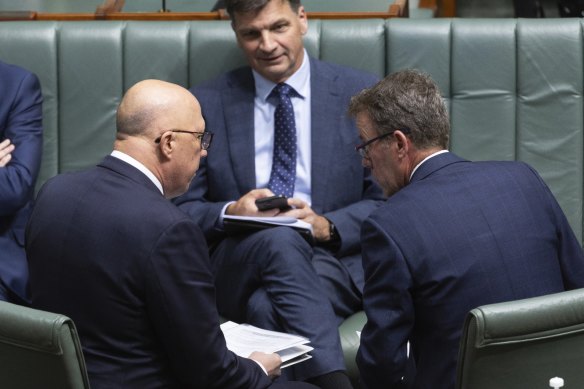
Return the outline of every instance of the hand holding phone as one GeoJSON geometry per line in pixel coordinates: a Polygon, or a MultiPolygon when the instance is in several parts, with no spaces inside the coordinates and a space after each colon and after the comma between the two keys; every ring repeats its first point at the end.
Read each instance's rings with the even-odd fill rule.
{"type": "Polygon", "coordinates": [[[257,208],[261,211],[278,208],[278,209],[283,210],[289,209],[290,207],[287,202],[287,198],[281,195],[272,196],[268,197],[260,198],[255,201],[257,208]]]}

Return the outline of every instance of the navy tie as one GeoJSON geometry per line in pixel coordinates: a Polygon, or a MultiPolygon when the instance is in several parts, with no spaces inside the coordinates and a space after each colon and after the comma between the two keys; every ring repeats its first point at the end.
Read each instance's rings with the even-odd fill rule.
{"type": "Polygon", "coordinates": [[[297,142],[294,112],[290,96],[295,94],[294,89],[287,84],[281,83],[274,88],[271,94],[278,97],[279,101],[275,111],[275,128],[273,158],[273,162],[268,187],[275,195],[283,195],[287,197],[293,197],[296,174],[296,166],[297,142]]]}

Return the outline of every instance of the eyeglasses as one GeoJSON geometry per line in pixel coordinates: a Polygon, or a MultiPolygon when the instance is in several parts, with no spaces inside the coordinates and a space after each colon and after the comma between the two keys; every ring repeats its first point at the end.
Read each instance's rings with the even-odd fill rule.
{"type": "MultiPolygon", "coordinates": [[[[186,133],[191,134],[196,136],[197,140],[199,140],[201,145],[201,150],[208,150],[212,141],[214,133],[206,131],[204,132],[188,131],[184,130],[172,129],[167,131],[182,133],[186,133]]],[[[160,143],[161,139],[160,135],[159,137],[155,139],[155,143],[160,143]]]]}
{"type": "Polygon", "coordinates": [[[355,149],[360,155],[363,158],[368,158],[368,149],[371,144],[375,142],[391,135],[393,135],[394,132],[398,130],[402,131],[404,133],[410,133],[409,129],[397,129],[390,132],[380,135],[369,140],[361,144],[356,146],[355,149]]]}

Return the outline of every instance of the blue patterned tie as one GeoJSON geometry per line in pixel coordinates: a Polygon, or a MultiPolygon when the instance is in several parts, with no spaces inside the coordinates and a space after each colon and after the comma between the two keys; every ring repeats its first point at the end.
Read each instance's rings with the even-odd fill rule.
{"type": "Polygon", "coordinates": [[[268,187],[274,194],[289,197],[293,197],[296,174],[296,162],[297,148],[295,120],[293,107],[291,102],[290,95],[295,95],[295,90],[286,84],[281,83],[274,88],[271,94],[278,97],[279,101],[275,111],[275,128],[273,158],[273,162],[268,187]]]}

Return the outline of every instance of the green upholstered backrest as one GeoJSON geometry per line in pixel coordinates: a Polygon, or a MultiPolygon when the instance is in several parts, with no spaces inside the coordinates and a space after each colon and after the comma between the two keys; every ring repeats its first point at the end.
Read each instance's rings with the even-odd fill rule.
{"type": "Polygon", "coordinates": [[[75,327],[72,321],[66,316],[33,309],[0,301],[0,368],[1,386],[5,388],[33,389],[44,388],[75,389],[89,389],[89,385],[83,356],[75,327]]]}
{"type": "Polygon", "coordinates": [[[548,387],[549,379],[556,376],[564,379],[567,388],[580,388],[584,386],[584,289],[580,289],[541,297],[483,306],[472,310],[466,318],[459,352],[456,389],[490,389],[543,388],[548,387]]]}
{"type": "MultiPolygon", "coordinates": [[[[430,73],[440,86],[450,110],[452,127],[451,150],[473,160],[522,160],[534,166],[548,184],[564,210],[578,238],[582,241],[584,132],[583,103],[584,46],[582,31],[583,21],[579,19],[397,19],[331,20],[309,20],[309,30],[305,38],[307,50],[315,57],[359,68],[381,76],[400,69],[414,67],[430,73]]],[[[164,79],[189,87],[243,64],[245,60],[236,45],[229,21],[171,21],[167,22],[113,21],[67,22],[0,22],[0,59],[26,67],[40,76],[45,98],[45,147],[39,184],[57,173],[92,166],[111,150],[115,132],[115,111],[122,95],[133,83],[146,78],[164,79]]]]}

